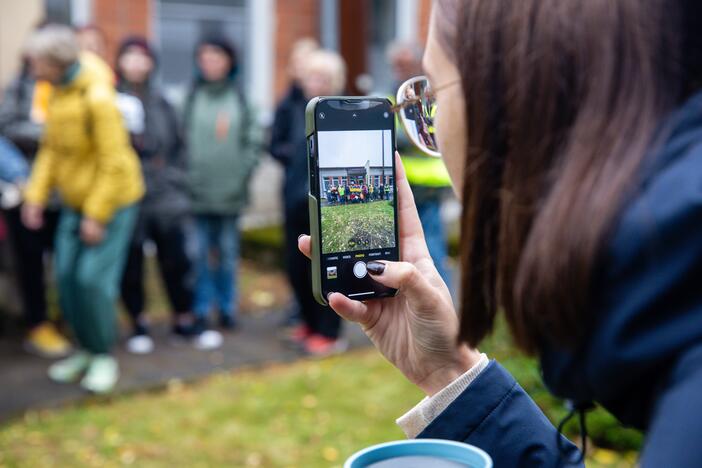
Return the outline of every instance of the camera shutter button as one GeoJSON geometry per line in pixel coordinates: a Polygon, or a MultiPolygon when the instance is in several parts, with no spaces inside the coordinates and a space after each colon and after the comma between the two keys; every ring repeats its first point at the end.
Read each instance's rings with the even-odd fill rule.
{"type": "Polygon", "coordinates": [[[359,261],[355,263],[353,268],[353,272],[356,277],[360,279],[364,278],[367,274],[367,270],[365,262],[361,261],[359,261]]]}

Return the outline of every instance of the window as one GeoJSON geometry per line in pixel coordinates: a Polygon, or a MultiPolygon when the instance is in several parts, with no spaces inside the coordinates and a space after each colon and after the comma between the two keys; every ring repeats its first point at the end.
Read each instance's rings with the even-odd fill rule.
{"type": "Polygon", "coordinates": [[[72,6],[70,0],[46,0],[44,5],[46,18],[52,22],[67,24],[71,24],[72,6]]]}
{"type": "Polygon", "coordinates": [[[384,0],[370,0],[371,19],[368,34],[367,50],[369,71],[374,80],[374,85],[376,90],[381,90],[386,93],[393,93],[394,80],[391,67],[387,64],[386,51],[387,47],[397,35],[396,24],[397,7],[396,3],[403,0],[397,0],[397,2],[384,0]]]}
{"type": "Polygon", "coordinates": [[[196,44],[203,36],[222,35],[232,42],[238,53],[239,69],[242,79],[247,76],[247,64],[249,58],[247,0],[160,0],[155,10],[156,34],[155,41],[160,50],[157,72],[162,83],[172,93],[184,95],[193,78],[194,61],[193,52],[196,44]]]}

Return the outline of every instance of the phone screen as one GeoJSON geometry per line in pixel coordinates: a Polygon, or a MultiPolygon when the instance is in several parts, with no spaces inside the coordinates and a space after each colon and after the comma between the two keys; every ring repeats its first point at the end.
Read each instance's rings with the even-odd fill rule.
{"type": "Polygon", "coordinates": [[[380,259],[397,260],[398,254],[394,151],[394,120],[384,102],[380,100],[381,106],[372,106],[366,110],[342,110],[330,106],[322,120],[317,115],[317,173],[321,251],[321,268],[323,292],[341,292],[354,299],[380,297],[394,294],[394,290],[382,286],[367,275],[366,262],[380,259]]]}

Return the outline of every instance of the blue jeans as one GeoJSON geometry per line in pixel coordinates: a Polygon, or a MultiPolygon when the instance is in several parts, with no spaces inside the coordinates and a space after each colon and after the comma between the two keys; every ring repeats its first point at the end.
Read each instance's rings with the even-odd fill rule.
{"type": "Polygon", "coordinates": [[[440,206],[441,204],[439,200],[417,202],[417,207],[419,216],[424,232],[425,238],[428,248],[430,254],[440,275],[451,291],[453,291],[452,276],[447,264],[448,254],[446,238],[443,225],[440,216],[440,206]]]}
{"type": "Polygon", "coordinates": [[[199,319],[207,316],[213,303],[217,306],[220,314],[234,318],[237,301],[236,272],[238,267],[239,253],[239,233],[237,216],[213,215],[196,215],[197,247],[197,257],[195,262],[196,276],[193,311],[199,319]]]}

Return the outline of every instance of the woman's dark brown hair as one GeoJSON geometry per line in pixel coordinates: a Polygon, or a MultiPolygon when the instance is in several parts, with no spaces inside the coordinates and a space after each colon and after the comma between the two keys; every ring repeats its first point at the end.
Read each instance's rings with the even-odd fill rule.
{"type": "Polygon", "coordinates": [[[574,347],[584,337],[593,312],[589,307],[596,263],[620,210],[636,188],[641,168],[664,117],[699,85],[700,69],[699,12],[692,12],[696,0],[435,0],[434,27],[441,45],[460,71],[466,107],[467,161],[464,177],[461,249],[462,275],[460,340],[476,346],[492,329],[497,311],[503,309],[517,344],[528,352],[536,352],[545,343],[574,347]]]}

